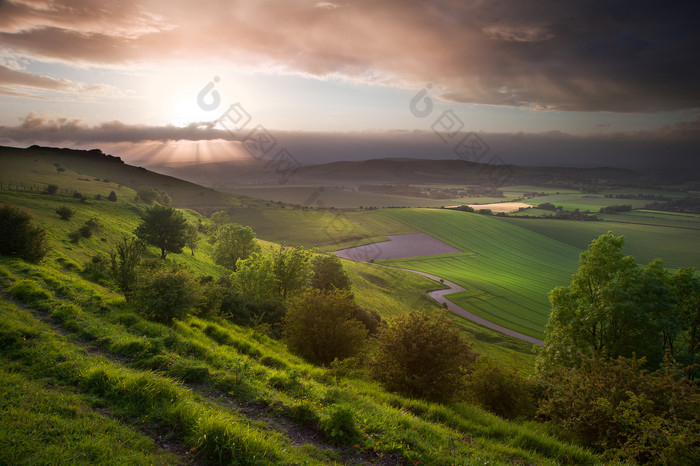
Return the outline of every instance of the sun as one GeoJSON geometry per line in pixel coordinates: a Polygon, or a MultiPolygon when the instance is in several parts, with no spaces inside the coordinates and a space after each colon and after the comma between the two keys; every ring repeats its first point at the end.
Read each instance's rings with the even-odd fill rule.
{"type": "Polygon", "coordinates": [[[176,99],[172,106],[167,119],[173,126],[183,127],[193,123],[207,122],[215,120],[218,116],[212,112],[204,109],[197,103],[197,94],[189,94],[176,99]]]}

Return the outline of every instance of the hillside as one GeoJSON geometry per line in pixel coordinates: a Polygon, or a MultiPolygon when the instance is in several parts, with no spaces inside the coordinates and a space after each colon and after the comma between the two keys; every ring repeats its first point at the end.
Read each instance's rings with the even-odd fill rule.
{"type": "Polygon", "coordinates": [[[538,185],[550,183],[577,183],[584,184],[604,179],[617,183],[622,183],[641,180],[641,175],[633,171],[614,168],[579,168],[531,167],[469,162],[458,159],[431,160],[408,158],[383,158],[360,161],[347,161],[301,166],[281,183],[279,174],[262,162],[246,161],[218,162],[199,164],[174,164],[153,166],[159,171],[220,189],[232,190],[237,187],[254,186],[277,186],[281,184],[300,185],[347,185],[380,184],[493,185],[494,181],[507,177],[508,184],[523,184],[538,185]]]}
{"type": "MultiPolygon", "coordinates": [[[[595,464],[599,458],[583,449],[555,440],[542,424],[507,422],[466,403],[438,404],[412,399],[384,391],[379,385],[355,374],[351,366],[333,365],[328,368],[314,366],[289,353],[284,345],[253,328],[239,327],[219,317],[190,316],[168,325],[148,321],[105,279],[88,273],[88,264],[100,254],[110,253],[122,235],[132,233],[145,206],[133,199],[139,186],[166,187],[176,206],[192,208],[185,213],[191,223],[201,219],[195,208],[217,208],[248,202],[106,159],[100,156],[82,165],[80,155],[49,152],[29,156],[4,153],[0,160],[13,183],[10,191],[3,180],[0,202],[23,208],[48,230],[50,253],[38,265],[0,255],[0,367],[3,413],[0,431],[14,433],[0,437],[0,463],[102,463],[118,457],[125,462],[145,464],[326,464],[334,462],[353,464],[481,464],[488,463],[595,464]],[[68,233],[95,217],[101,226],[95,234],[76,243],[68,240],[68,233]],[[54,209],[68,205],[77,212],[71,220],[60,220],[54,209]],[[52,195],[41,192],[52,182],[63,189],[52,195]],[[113,189],[118,195],[116,203],[104,199],[113,189]],[[72,194],[77,190],[90,195],[81,201],[72,194]],[[338,436],[345,428],[355,433],[352,437],[338,436]],[[54,163],[66,169],[59,174],[54,163]]],[[[435,282],[374,264],[355,264],[347,266],[359,301],[365,306],[399,314],[409,308],[431,308],[424,294],[435,282]]],[[[168,260],[198,276],[221,276],[222,270],[211,260],[211,245],[202,238],[195,254],[171,254],[168,260]]],[[[311,228],[298,238],[311,236],[311,228]]]]}

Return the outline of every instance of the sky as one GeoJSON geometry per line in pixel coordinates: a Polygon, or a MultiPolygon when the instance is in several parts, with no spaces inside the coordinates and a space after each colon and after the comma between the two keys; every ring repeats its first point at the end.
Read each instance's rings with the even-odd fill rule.
{"type": "Polygon", "coordinates": [[[573,166],[610,165],[653,170],[665,167],[700,167],[700,6],[697,1],[557,0],[354,0],[327,2],[310,0],[112,1],[72,0],[0,0],[0,144],[18,146],[36,144],[70,147],[98,147],[139,164],[222,161],[247,157],[242,144],[252,134],[262,134],[275,145],[267,157],[284,147],[304,164],[392,156],[455,158],[455,140],[474,132],[505,163],[573,166]]]}

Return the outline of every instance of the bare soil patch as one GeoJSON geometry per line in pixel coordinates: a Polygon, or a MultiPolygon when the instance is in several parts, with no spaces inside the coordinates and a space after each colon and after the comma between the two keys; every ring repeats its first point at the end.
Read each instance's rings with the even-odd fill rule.
{"type": "Polygon", "coordinates": [[[422,233],[414,233],[416,234],[395,235],[387,236],[389,241],[377,243],[340,250],[334,252],[337,256],[347,259],[359,261],[364,261],[388,259],[395,259],[424,256],[443,254],[461,253],[462,251],[429,235],[422,233]]]}
{"type": "Polygon", "coordinates": [[[528,204],[520,202],[503,202],[505,203],[481,204],[470,204],[469,206],[476,210],[483,209],[489,209],[493,212],[498,213],[502,212],[506,213],[517,212],[521,208],[530,208],[535,206],[528,204]]]}

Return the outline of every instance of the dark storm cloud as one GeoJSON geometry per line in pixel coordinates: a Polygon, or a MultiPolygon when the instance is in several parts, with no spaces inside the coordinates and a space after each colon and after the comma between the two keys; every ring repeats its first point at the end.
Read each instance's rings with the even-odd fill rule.
{"type": "Polygon", "coordinates": [[[322,77],[333,75],[400,86],[420,86],[429,81],[441,87],[445,98],[461,102],[580,111],[645,112],[700,107],[700,42],[698,38],[700,5],[697,1],[565,0],[477,0],[473,1],[363,0],[334,2],[251,0],[198,2],[154,1],[142,7],[136,2],[96,3],[84,1],[46,2],[13,0],[0,3],[0,45],[33,58],[122,67],[137,62],[225,63],[250,66],[264,66],[322,77]]]}

